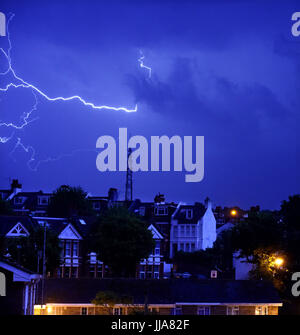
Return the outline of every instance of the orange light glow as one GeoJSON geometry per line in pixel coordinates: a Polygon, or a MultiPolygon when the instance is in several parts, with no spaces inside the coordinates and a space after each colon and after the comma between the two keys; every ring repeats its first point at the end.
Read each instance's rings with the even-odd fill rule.
{"type": "Polygon", "coordinates": [[[230,213],[231,215],[232,216],[236,216],[237,212],[237,211],[233,209],[233,211],[232,209],[230,213]]]}

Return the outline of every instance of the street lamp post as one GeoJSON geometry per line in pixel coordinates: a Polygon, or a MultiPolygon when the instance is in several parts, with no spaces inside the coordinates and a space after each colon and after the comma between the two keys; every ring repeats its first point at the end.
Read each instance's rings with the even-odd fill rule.
{"type": "Polygon", "coordinates": [[[45,258],[46,254],[46,222],[44,222],[44,231],[43,248],[43,266],[42,283],[42,305],[44,305],[44,287],[45,283],[46,269],[46,262],[45,258]]]}

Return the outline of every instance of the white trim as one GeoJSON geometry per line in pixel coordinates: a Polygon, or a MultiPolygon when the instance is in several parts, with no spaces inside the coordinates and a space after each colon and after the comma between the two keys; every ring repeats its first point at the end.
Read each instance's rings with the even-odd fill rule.
{"type": "Polygon", "coordinates": [[[158,239],[162,240],[163,238],[163,237],[159,232],[154,226],[152,223],[148,228],[148,230],[150,230],[152,232],[153,236],[154,239],[158,239]]]}
{"type": "Polygon", "coordinates": [[[69,223],[62,231],[59,235],[58,238],[60,239],[64,239],[75,240],[74,238],[68,237],[64,237],[63,235],[67,230],[71,230],[71,232],[75,235],[78,240],[82,240],[82,237],[81,236],[71,223],[69,223]]]}
{"type": "Polygon", "coordinates": [[[13,237],[28,236],[30,235],[27,229],[23,226],[21,222],[17,222],[6,235],[6,237],[13,237]],[[18,234],[13,233],[12,234],[13,230],[17,229],[17,227],[20,227],[21,225],[21,229],[24,230],[25,234],[21,233],[16,233],[18,234]]]}
{"type": "Polygon", "coordinates": [[[0,261],[0,267],[7,270],[8,271],[13,273],[13,281],[16,282],[31,282],[32,280],[36,280],[41,278],[41,275],[28,273],[28,272],[21,270],[15,267],[4,262],[0,261]]]}

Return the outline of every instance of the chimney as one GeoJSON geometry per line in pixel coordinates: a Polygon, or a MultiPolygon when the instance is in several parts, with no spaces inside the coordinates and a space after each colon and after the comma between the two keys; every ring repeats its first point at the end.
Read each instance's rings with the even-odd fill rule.
{"type": "Polygon", "coordinates": [[[13,179],[11,185],[11,191],[13,191],[13,192],[18,189],[21,191],[22,187],[22,184],[19,183],[18,179],[13,179]]]}
{"type": "Polygon", "coordinates": [[[11,200],[16,194],[22,191],[22,184],[19,183],[17,179],[13,179],[11,185],[11,193],[7,199],[7,200],[11,200]]]}

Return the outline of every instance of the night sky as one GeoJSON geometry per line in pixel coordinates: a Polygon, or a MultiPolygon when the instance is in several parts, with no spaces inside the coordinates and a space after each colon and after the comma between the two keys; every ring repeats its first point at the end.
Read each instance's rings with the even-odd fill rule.
{"type": "MultiPolygon", "coordinates": [[[[299,138],[300,84],[300,37],[292,37],[291,30],[293,13],[300,10],[299,1],[74,1],[39,1],[1,0],[0,12],[16,14],[10,24],[12,65],[18,75],[44,92],[50,97],[79,95],[86,100],[99,105],[133,108],[138,105],[137,113],[126,113],[121,111],[95,110],[76,101],[51,103],[37,93],[38,109],[31,114],[31,119],[38,118],[19,131],[10,127],[0,127],[0,136],[13,136],[11,140],[0,146],[1,169],[0,174],[0,188],[7,188],[10,178],[18,178],[26,191],[37,190],[52,191],[61,184],[80,185],[93,195],[105,195],[110,187],[119,188],[121,200],[125,192],[125,172],[99,172],[96,168],[96,140],[103,135],[118,137],[118,129],[126,126],[131,135],[144,135],[150,142],[150,135],[205,136],[205,177],[201,183],[185,183],[184,172],[134,172],[134,197],[150,202],[158,192],[165,193],[167,201],[194,203],[209,196],[215,205],[247,207],[258,204],[263,208],[278,208],[282,199],[299,192],[299,138]],[[19,136],[26,147],[30,146],[35,149],[35,160],[29,164],[37,171],[30,170],[27,163],[32,156],[32,150],[26,153],[20,146],[11,154],[19,136]],[[148,71],[139,66],[140,49],[144,55],[144,64],[152,68],[152,77],[148,77],[148,71]],[[45,162],[49,157],[58,159],[45,162]]],[[[7,93],[0,92],[0,121],[21,124],[20,117],[32,109],[35,101],[31,89],[10,89],[7,93]]],[[[10,75],[0,76],[0,88],[13,80],[10,75]]],[[[8,65],[2,53],[0,59],[0,72],[4,72],[8,65]]],[[[0,36],[0,47],[8,49],[8,39],[0,36]]]]}

